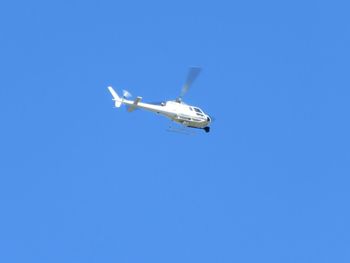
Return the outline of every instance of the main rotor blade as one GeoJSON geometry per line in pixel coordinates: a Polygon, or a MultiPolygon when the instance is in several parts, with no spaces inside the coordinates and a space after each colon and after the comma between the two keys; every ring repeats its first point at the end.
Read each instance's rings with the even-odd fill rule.
{"type": "Polygon", "coordinates": [[[201,71],[201,68],[199,67],[191,67],[189,70],[186,81],[182,88],[180,95],[178,98],[180,101],[185,94],[186,94],[190,87],[197,77],[201,71]]]}

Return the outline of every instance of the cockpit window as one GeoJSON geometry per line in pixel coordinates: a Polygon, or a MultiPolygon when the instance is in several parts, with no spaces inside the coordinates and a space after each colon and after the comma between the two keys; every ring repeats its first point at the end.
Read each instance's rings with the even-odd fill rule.
{"type": "Polygon", "coordinates": [[[203,113],[202,112],[200,109],[196,108],[194,108],[195,111],[199,113],[203,113]]]}

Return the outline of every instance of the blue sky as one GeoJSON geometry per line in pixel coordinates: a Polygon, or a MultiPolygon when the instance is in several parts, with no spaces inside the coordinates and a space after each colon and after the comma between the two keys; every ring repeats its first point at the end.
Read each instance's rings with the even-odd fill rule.
{"type": "Polygon", "coordinates": [[[33,1],[4,1],[0,3],[0,113],[1,119],[0,144],[0,262],[153,262],[350,262],[349,165],[350,161],[349,90],[350,33],[349,4],[335,1],[172,1],[33,1]],[[203,66],[203,71],[184,100],[196,105],[217,118],[210,133],[199,132],[195,137],[166,132],[169,120],[143,111],[128,113],[123,109],[114,109],[107,86],[112,85],[118,90],[127,89],[135,96],[143,96],[145,102],[173,99],[178,95],[190,65],[203,66]]]}

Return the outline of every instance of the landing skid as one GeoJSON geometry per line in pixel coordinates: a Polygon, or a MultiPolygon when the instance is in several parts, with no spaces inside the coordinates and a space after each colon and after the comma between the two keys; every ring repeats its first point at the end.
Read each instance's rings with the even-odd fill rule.
{"type": "Polygon", "coordinates": [[[210,127],[209,126],[202,128],[195,127],[189,126],[187,127],[195,129],[201,129],[205,131],[207,133],[211,132],[210,131],[210,127]]]}
{"type": "Polygon", "coordinates": [[[181,127],[181,128],[169,126],[169,128],[165,131],[172,132],[188,135],[195,135],[196,133],[195,131],[188,129],[190,128],[185,127],[181,127]]]}
{"type": "Polygon", "coordinates": [[[196,130],[200,129],[203,130],[207,133],[211,132],[210,131],[210,127],[201,128],[188,126],[176,127],[168,126],[170,127],[166,130],[169,132],[173,132],[182,133],[188,135],[195,135],[196,133],[195,128],[196,130]]]}

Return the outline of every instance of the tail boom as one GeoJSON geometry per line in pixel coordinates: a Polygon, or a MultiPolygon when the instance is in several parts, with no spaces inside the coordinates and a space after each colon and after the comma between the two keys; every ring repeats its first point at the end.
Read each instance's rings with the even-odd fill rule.
{"type": "Polygon", "coordinates": [[[137,97],[134,101],[132,100],[128,100],[123,97],[119,97],[119,96],[115,90],[110,86],[109,85],[108,89],[111,94],[113,98],[113,101],[115,101],[115,107],[119,108],[124,103],[127,107],[128,112],[131,112],[138,108],[139,108],[153,112],[158,113],[160,113],[164,115],[168,115],[168,113],[162,106],[151,104],[145,103],[141,103],[142,97],[137,97]]]}

